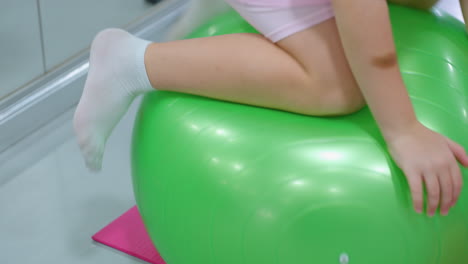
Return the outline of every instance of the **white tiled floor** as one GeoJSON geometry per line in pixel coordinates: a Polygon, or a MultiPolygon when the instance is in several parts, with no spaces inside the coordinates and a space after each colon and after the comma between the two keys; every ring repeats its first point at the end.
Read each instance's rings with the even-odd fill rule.
{"type": "MultiPolygon", "coordinates": [[[[115,130],[108,143],[103,170],[100,174],[92,174],[85,169],[77,146],[73,137],[71,119],[74,108],[64,114],[57,120],[19,144],[7,156],[0,154],[0,264],[56,263],[79,264],[94,263],[142,263],[136,259],[92,242],[90,237],[101,228],[134,205],[130,171],[130,147],[131,133],[138,102],[135,102],[129,112],[115,130]]],[[[461,19],[455,0],[447,0],[442,3],[443,8],[456,11],[455,15],[461,19]]]]}
{"type": "Polygon", "coordinates": [[[130,149],[131,132],[138,102],[136,102],[116,129],[115,133],[110,138],[102,172],[98,174],[89,173],[84,166],[78,148],[73,137],[71,118],[74,109],[64,114],[58,121],[27,139],[27,147],[20,147],[23,152],[16,154],[31,165],[23,170],[16,162],[14,157],[0,165],[0,197],[0,264],[37,263],[142,263],[134,258],[92,242],[91,236],[101,228],[134,205],[134,201],[131,182],[129,157],[130,149]],[[32,140],[38,143],[31,144],[32,140]],[[4,175],[8,173],[16,175],[4,175]]]}

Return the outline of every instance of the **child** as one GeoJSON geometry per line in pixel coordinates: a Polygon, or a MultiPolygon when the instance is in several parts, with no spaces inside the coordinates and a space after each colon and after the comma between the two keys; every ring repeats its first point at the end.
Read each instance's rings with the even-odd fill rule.
{"type": "MultiPolygon", "coordinates": [[[[432,216],[440,204],[441,214],[446,215],[451,207],[455,205],[462,189],[462,177],[457,161],[464,166],[468,166],[468,158],[463,148],[446,137],[427,128],[417,120],[400,74],[394,44],[386,0],[228,0],[229,4],[264,35],[250,34],[235,34],[162,43],[150,43],[117,29],[104,30],[96,36],[91,46],[90,67],[82,97],[75,112],[74,123],[78,141],[88,167],[99,171],[106,140],[131,103],[135,96],[155,89],[188,93],[228,101],[316,116],[346,115],[356,111],[368,104],[381,130],[393,158],[406,175],[412,194],[415,210],[420,214],[423,209],[423,181],[428,193],[427,213],[432,216]]],[[[393,0],[393,2],[419,8],[430,8],[436,0],[393,0]]],[[[468,0],[461,0],[466,17],[468,0]]]]}

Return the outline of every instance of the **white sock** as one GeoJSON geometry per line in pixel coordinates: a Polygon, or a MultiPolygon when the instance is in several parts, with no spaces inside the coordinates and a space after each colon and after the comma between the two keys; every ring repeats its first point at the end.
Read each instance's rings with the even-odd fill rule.
{"type": "Polygon", "coordinates": [[[147,46],[151,42],[134,37],[127,32],[119,29],[107,29],[97,34],[91,46],[89,71],[82,95],[74,116],[74,127],[78,142],[88,168],[94,171],[100,170],[105,146],[107,139],[116,125],[127,111],[131,103],[136,96],[142,93],[153,90],[147,76],[144,60],[144,56],[147,46]]]}

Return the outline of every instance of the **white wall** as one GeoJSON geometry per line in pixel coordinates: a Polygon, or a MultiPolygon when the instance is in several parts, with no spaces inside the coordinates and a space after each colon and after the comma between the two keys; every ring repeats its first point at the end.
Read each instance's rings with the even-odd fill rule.
{"type": "Polygon", "coordinates": [[[153,5],[147,3],[143,0],[16,0],[2,0],[0,4],[0,100],[35,78],[56,67],[71,57],[88,48],[93,37],[98,31],[108,27],[123,27],[145,14],[153,5]]]}
{"type": "Polygon", "coordinates": [[[16,89],[30,80],[43,74],[44,70],[42,58],[40,32],[38,12],[36,0],[2,0],[0,8],[0,100],[16,89]]]}

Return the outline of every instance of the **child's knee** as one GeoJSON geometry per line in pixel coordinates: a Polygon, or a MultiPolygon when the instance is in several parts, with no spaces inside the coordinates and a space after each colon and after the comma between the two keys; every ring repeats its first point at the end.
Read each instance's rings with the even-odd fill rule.
{"type": "Polygon", "coordinates": [[[330,96],[324,98],[324,102],[323,109],[324,115],[331,116],[342,115],[346,115],[354,113],[358,111],[364,107],[366,103],[360,91],[353,93],[346,92],[338,90],[330,94],[330,96]]]}
{"type": "Polygon", "coordinates": [[[300,98],[291,103],[291,107],[297,112],[307,115],[318,116],[337,116],[351,114],[363,108],[366,104],[363,96],[358,87],[352,84],[348,87],[342,87],[338,84],[334,85],[329,83],[316,83],[313,88],[312,86],[309,91],[314,91],[309,94],[305,93],[301,94],[300,98]]]}

